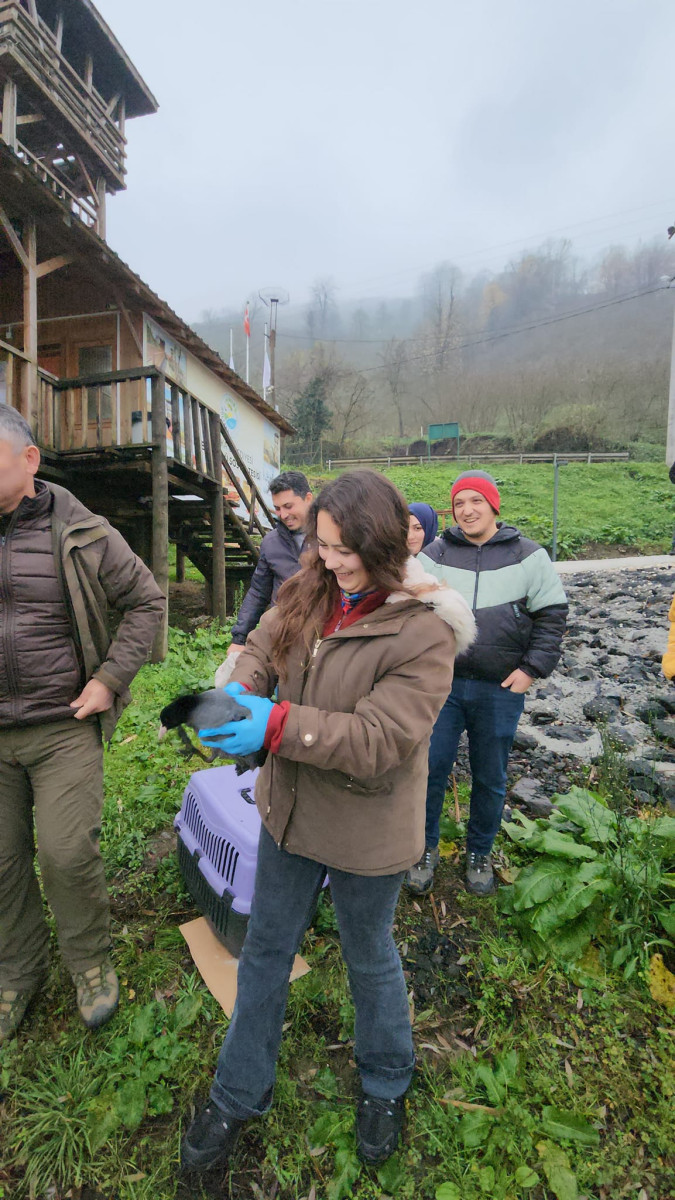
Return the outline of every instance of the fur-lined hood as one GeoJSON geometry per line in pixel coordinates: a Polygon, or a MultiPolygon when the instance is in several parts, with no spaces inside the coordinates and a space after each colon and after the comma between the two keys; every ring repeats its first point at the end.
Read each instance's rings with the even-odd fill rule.
{"type": "MultiPolygon", "coordinates": [[[[425,571],[417,559],[411,556],[408,560],[403,585],[406,590],[391,593],[384,603],[389,604],[416,599],[434,611],[453,631],[456,645],[456,656],[464,653],[472,643],[476,635],[476,622],[469,606],[457,590],[441,583],[425,571]]],[[[215,673],[215,687],[222,688],[229,682],[237,663],[237,655],[229,655],[215,673]]]]}
{"type": "Polygon", "coordinates": [[[476,622],[468,604],[457,590],[446,585],[441,584],[431,575],[427,573],[417,559],[411,556],[408,560],[403,584],[404,590],[391,593],[384,603],[391,604],[414,598],[433,610],[453,631],[455,638],[457,655],[464,654],[476,637],[476,622]]]}

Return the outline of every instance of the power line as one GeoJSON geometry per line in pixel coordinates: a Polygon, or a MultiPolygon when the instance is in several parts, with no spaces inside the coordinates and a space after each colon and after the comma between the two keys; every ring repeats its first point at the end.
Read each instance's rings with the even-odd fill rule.
{"type": "MultiPolygon", "coordinates": [[[[668,287],[660,286],[654,288],[628,293],[597,304],[571,310],[536,323],[523,326],[515,325],[472,342],[467,341],[455,348],[462,348],[472,345],[481,344],[485,341],[496,340],[503,337],[537,328],[541,325],[553,324],[576,316],[600,310],[613,305],[619,304],[664,290],[668,287]]],[[[354,345],[382,345],[396,339],[401,345],[412,345],[425,342],[429,335],[421,335],[416,337],[396,338],[396,336],[379,338],[318,338],[314,335],[294,333],[283,331],[279,336],[284,339],[302,340],[329,345],[345,344],[354,345]]]]}
{"type": "MultiPolygon", "coordinates": [[[[498,341],[527,332],[532,331],[639,299],[656,293],[670,290],[668,285],[662,285],[607,300],[598,304],[574,310],[525,325],[515,326],[471,340],[467,340],[442,349],[408,357],[402,360],[402,365],[438,358],[465,349],[498,341]]],[[[386,370],[385,363],[359,369],[346,370],[343,374],[349,376],[386,370]]],[[[421,338],[414,341],[425,340],[421,338]]]]}
{"type": "MultiPolygon", "coordinates": [[[[494,333],[485,337],[456,344],[439,351],[435,351],[409,358],[404,362],[413,362],[436,357],[474,346],[491,343],[512,336],[531,331],[618,305],[656,293],[669,290],[668,286],[663,285],[629,295],[612,299],[596,305],[572,311],[526,325],[515,327],[494,333]]],[[[381,370],[382,366],[365,368],[364,371],[381,370]]]]}

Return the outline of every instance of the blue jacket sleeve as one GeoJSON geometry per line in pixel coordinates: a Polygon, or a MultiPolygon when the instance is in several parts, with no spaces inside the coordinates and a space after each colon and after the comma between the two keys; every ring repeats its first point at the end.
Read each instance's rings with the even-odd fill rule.
{"type": "Polygon", "coordinates": [[[261,617],[271,603],[274,583],[274,573],[265,555],[264,549],[261,548],[259,559],[253,574],[249,588],[239,610],[236,622],[232,630],[232,642],[241,645],[245,644],[247,636],[258,624],[261,617]]]}

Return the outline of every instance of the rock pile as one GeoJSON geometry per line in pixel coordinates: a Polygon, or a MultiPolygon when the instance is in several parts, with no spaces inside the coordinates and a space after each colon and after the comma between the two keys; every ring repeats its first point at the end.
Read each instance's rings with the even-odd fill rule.
{"type": "MultiPolygon", "coordinates": [[[[509,804],[516,803],[538,816],[550,811],[550,795],[582,780],[583,768],[602,753],[602,732],[606,731],[614,747],[623,753],[630,779],[642,804],[665,799],[675,811],[675,684],[668,684],[661,673],[661,658],[666,646],[668,625],[667,616],[675,587],[675,573],[661,567],[644,570],[566,575],[563,580],[571,607],[561,662],[552,676],[531,688],[511,756],[509,804]]],[[[469,770],[461,749],[458,771],[469,770]]]]}

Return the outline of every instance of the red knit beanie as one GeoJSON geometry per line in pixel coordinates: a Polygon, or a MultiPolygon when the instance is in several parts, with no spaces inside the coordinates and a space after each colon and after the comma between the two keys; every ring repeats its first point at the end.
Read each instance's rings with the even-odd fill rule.
{"type": "Polygon", "coordinates": [[[451,502],[454,513],[454,501],[456,494],[464,490],[472,489],[483,495],[498,516],[500,509],[500,494],[495,480],[489,473],[479,470],[461,473],[454,482],[451,489],[451,502]]]}

